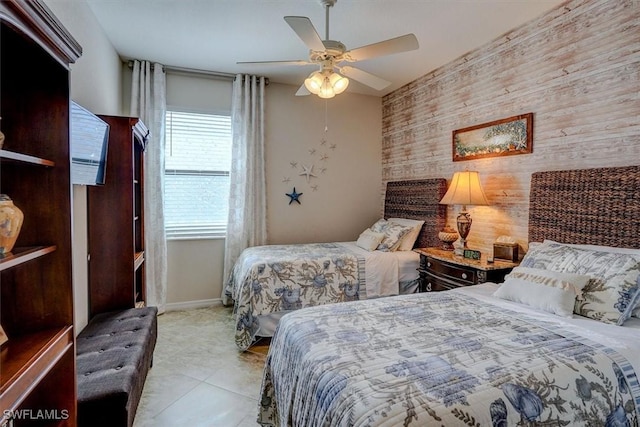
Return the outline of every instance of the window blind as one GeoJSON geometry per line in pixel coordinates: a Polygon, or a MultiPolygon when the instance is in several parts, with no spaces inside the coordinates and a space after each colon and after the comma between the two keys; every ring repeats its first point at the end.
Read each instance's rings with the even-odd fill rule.
{"type": "Polygon", "coordinates": [[[219,237],[225,235],[228,211],[229,185],[229,173],[231,162],[231,121],[229,116],[173,111],[166,112],[165,176],[165,227],[168,238],[196,238],[219,237]]]}

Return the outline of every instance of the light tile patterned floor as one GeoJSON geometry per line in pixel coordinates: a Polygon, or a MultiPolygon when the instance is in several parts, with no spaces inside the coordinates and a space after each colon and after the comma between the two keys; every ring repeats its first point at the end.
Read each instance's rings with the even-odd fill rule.
{"type": "Polygon", "coordinates": [[[178,426],[201,427],[234,427],[257,426],[256,420],[262,372],[268,348],[268,340],[253,346],[248,352],[239,352],[233,340],[234,328],[230,308],[216,307],[168,312],[158,317],[158,338],[155,350],[153,367],[149,372],[135,419],[134,427],[170,427],[178,426]]]}

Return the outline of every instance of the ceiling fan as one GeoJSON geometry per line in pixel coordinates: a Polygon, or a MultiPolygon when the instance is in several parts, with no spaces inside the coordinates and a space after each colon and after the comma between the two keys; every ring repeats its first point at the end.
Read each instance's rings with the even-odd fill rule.
{"type": "Polygon", "coordinates": [[[419,45],[417,39],[414,34],[409,34],[349,50],[342,42],[329,39],[329,10],[338,0],[319,0],[325,9],[326,20],[325,25],[325,40],[321,39],[309,18],[298,16],[285,16],[284,19],[310,50],[308,60],[268,61],[238,62],[238,64],[308,65],[314,64],[319,66],[319,70],[312,73],[296,93],[297,97],[316,93],[320,98],[331,98],[337,94],[342,93],[348,86],[350,78],[375,89],[379,91],[389,86],[391,82],[347,64],[381,56],[404,52],[418,49],[419,45]]]}

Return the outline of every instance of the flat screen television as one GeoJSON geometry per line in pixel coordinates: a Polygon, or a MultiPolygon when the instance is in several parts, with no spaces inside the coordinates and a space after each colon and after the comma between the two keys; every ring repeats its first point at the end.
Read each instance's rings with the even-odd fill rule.
{"type": "Polygon", "coordinates": [[[85,185],[103,185],[105,180],[109,133],[109,125],[97,116],[75,102],[71,100],[70,129],[71,173],[71,183],[85,185]]]}

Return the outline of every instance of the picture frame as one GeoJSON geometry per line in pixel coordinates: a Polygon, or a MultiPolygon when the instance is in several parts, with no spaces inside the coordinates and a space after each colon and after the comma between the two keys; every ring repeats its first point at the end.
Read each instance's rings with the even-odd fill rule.
{"type": "Polygon", "coordinates": [[[453,161],[463,161],[484,158],[532,153],[533,129],[533,112],[514,116],[453,131],[452,140],[453,161]]]}

